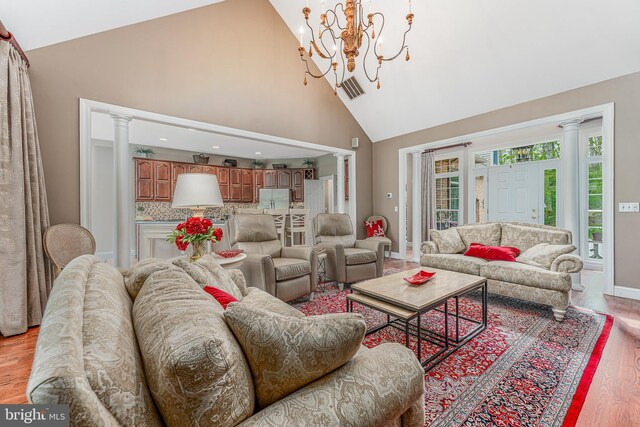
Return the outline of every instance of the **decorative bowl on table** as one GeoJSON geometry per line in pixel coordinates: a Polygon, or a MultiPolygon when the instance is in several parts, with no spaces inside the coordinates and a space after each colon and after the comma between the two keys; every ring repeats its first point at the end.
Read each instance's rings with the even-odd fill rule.
{"type": "Polygon", "coordinates": [[[413,275],[409,277],[404,277],[403,279],[411,285],[420,285],[425,283],[430,279],[437,273],[433,272],[429,272],[424,270],[420,270],[420,271],[413,275]]]}
{"type": "Polygon", "coordinates": [[[215,254],[223,258],[232,258],[236,257],[244,252],[244,250],[242,249],[231,249],[233,250],[228,250],[216,251],[215,254]]]}

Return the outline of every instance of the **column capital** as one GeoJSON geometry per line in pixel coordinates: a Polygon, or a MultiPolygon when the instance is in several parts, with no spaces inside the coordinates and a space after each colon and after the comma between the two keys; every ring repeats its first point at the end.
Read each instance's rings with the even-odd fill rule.
{"type": "Polygon", "coordinates": [[[333,155],[337,158],[343,157],[341,158],[343,158],[347,156],[346,154],[342,153],[333,153],[333,155]]]}
{"type": "Polygon", "coordinates": [[[413,152],[411,153],[414,159],[417,158],[421,158],[422,152],[413,152]]]}
{"type": "Polygon", "coordinates": [[[115,121],[128,122],[132,121],[132,116],[119,113],[111,112],[109,117],[115,121]]]}
{"type": "Polygon", "coordinates": [[[584,119],[580,117],[576,118],[574,118],[560,122],[559,127],[563,128],[573,126],[577,126],[583,122],[584,122],[584,119]]]}

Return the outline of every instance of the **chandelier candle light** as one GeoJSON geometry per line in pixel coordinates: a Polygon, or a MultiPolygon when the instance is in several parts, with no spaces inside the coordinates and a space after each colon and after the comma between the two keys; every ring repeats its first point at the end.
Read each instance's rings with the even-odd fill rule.
{"type": "Polygon", "coordinates": [[[307,52],[304,39],[305,31],[304,26],[300,28],[300,45],[298,49],[300,56],[306,67],[304,85],[307,86],[307,75],[316,78],[321,78],[332,72],[335,77],[334,94],[341,87],[345,80],[346,71],[353,72],[356,68],[356,60],[363,49],[362,62],[362,68],[368,80],[373,83],[380,89],[380,70],[384,62],[392,61],[406,51],[405,60],[410,61],[409,49],[406,43],[407,34],[411,31],[414,15],[411,8],[411,0],[408,1],[409,13],[405,16],[409,27],[403,34],[401,47],[394,56],[384,56],[382,52],[382,35],[385,25],[385,16],[379,12],[373,12],[373,0],[347,0],[343,3],[339,1],[334,8],[325,11],[325,0],[321,4],[320,22],[317,34],[309,22],[311,11],[308,0],[306,4],[302,11],[306,26],[310,31],[309,48],[307,52]],[[329,62],[326,71],[316,74],[309,68],[309,59],[315,54],[329,62]],[[364,3],[369,3],[366,15],[364,3]],[[339,16],[344,15],[344,22],[339,16]]]}

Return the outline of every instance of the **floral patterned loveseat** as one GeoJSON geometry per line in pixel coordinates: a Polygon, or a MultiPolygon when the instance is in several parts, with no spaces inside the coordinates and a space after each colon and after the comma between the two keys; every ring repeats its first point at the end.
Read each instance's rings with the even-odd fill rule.
{"type": "Polygon", "coordinates": [[[423,242],[421,246],[421,265],[425,266],[481,276],[488,279],[489,292],[551,306],[556,320],[563,321],[569,302],[569,295],[572,285],[571,273],[578,273],[584,267],[581,258],[575,254],[565,253],[557,256],[551,252],[541,262],[534,265],[524,262],[521,258],[525,252],[544,242],[557,247],[565,246],[571,252],[572,235],[570,231],[554,227],[535,224],[515,223],[484,223],[457,227],[447,230],[431,232],[432,241],[423,242]],[[501,261],[491,261],[463,255],[472,243],[479,243],[490,246],[509,246],[518,248],[522,253],[515,262],[501,261]]]}

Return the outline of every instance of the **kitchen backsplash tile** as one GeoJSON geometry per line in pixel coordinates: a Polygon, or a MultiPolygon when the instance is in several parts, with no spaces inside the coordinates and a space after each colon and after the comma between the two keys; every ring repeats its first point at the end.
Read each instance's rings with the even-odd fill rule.
{"type": "MultiPolygon", "coordinates": [[[[185,219],[189,216],[189,209],[184,209],[172,208],[170,202],[135,202],[136,214],[136,220],[163,221],[181,221],[185,219]]],[[[257,203],[225,203],[224,207],[207,208],[204,215],[217,221],[224,221],[230,216],[234,214],[236,209],[245,208],[257,208],[257,203]]],[[[304,203],[294,203],[292,207],[303,207],[304,203]]]]}

